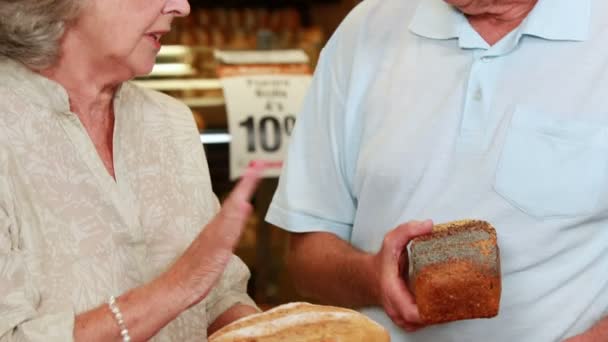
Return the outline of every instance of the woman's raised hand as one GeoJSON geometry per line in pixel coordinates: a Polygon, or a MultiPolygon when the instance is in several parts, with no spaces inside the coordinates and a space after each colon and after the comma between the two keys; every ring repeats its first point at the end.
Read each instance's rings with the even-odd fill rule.
{"type": "Polygon", "coordinates": [[[224,202],[220,211],[205,227],[184,253],[164,276],[179,290],[178,298],[186,300],[186,306],[191,306],[201,301],[209,292],[221,276],[231,258],[253,209],[250,200],[254,193],[266,167],[263,162],[252,163],[252,164],[224,202]]]}

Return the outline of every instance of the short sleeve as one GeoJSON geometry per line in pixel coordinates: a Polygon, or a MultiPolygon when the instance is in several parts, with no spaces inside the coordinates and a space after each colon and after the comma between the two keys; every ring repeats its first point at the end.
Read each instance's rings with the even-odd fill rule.
{"type": "Polygon", "coordinates": [[[354,159],[352,153],[356,150],[357,129],[349,123],[358,124],[348,118],[345,102],[345,90],[343,72],[345,66],[339,66],[337,51],[338,38],[334,36],[323,50],[309,90],[297,119],[296,127],[290,141],[287,158],[284,164],[278,187],[266,217],[266,221],[292,232],[300,232],[323,231],[332,233],[345,240],[349,240],[356,207],[356,200],[352,190],[353,165],[354,159]]]}
{"type": "Polygon", "coordinates": [[[11,191],[8,185],[8,175],[2,168],[7,166],[7,161],[0,149],[0,342],[27,341],[73,341],[73,334],[75,315],[70,305],[43,305],[39,290],[35,285],[31,276],[31,267],[37,264],[35,258],[19,248],[19,232],[13,217],[10,197],[11,191]]]}

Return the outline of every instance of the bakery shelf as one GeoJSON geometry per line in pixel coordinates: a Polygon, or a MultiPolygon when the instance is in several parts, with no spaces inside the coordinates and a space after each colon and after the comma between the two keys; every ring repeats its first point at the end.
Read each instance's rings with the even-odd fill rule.
{"type": "Polygon", "coordinates": [[[230,143],[231,139],[231,135],[226,131],[222,131],[220,130],[216,131],[212,131],[208,130],[200,134],[200,138],[201,142],[205,145],[216,144],[226,144],[230,143]]]}
{"type": "Polygon", "coordinates": [[[180,100],[190,107],[192,108],[213,107],[218,107],[225,106],[225,99],[222,97],[195,97],[191,98],[181,98],[180,100]]]}
{"type": "Polygon", "coordinates": [[[219,79],[207,78],[201,78],[197,79],[144,79],[133,81],[137,84],[144,87],[161,91],[182,90],[216,90],[221,89],[221,84],[219,79]]]}

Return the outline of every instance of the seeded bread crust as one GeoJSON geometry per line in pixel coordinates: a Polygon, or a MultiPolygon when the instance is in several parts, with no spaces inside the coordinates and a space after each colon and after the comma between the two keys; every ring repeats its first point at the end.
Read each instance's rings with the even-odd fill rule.
{"type": "Polygon", "coordinates": [[[490,223],[479,220],[460,220],[434,226],[433,233],[413,239],[410,248],[410,268],[409,273],[410,285],[415,296],[422,320],[427,324],[443,323],[458,320],[495,317],[499,312],[501,289],[500,258],[496,232],[490,223]]]}

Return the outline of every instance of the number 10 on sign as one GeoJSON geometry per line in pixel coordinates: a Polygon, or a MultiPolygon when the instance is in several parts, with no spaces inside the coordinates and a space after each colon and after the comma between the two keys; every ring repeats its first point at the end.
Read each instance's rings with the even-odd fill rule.
{"type": "Polygon", "coordinates": [[[250,153],[255,153],[259,148],[266,153],[276,152],[280,150],[285,136],[289,137],[295,124],[295,115],[288,114],[281,120],[275,116],[269,115],[262,116],[256,121],[256,117],[252,115],[248,116],[244,121],[240,122],[239,126],[247,130],[247,151],[250,153]]]}
{"type": "MultiPolygon", "coordinates": [[[[222,79],[228,116],[228,127],[231,135],[230,152],[230,171],[231,179],[236,179],[242,174],[252,160],[263,160],[274,165],[280,166],[285,156],[289,140],[296,121],[296,113],[298,113],[311,79],[310,75],[292,75],[278,74],[276,75],[264,75],[227,77],[222,79]]],[[[278,177],[280,173],[280,167],[270,169],[266,172],[265,177],[278,177]]]]}

